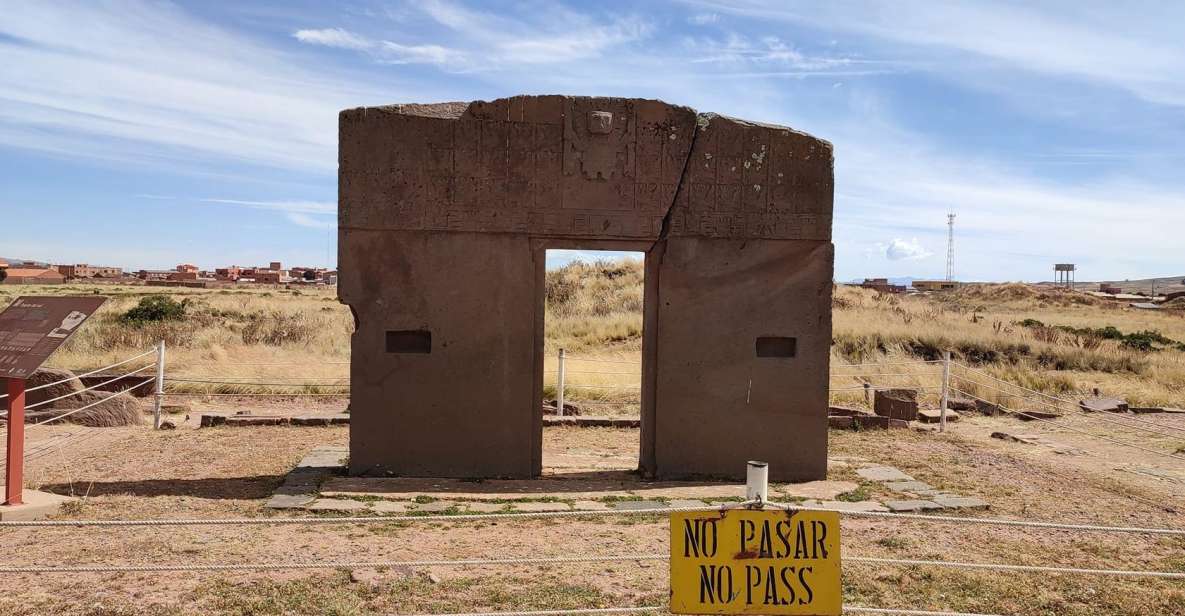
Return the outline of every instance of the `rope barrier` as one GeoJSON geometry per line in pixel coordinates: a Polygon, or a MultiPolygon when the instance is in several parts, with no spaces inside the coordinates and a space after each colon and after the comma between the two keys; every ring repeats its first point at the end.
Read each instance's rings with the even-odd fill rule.
{"type": "Polygon", "coordinates": [[[26,410],[31,410],[67,398],[86,392],[94,390],[134,375],[156,366],[155,361],[138,369],[86,388],[78,391],[72,391],[63,395],[26,406],[26,410]]]}
{"type": "MultiPolygon", "coordinates": [[[[646,612],[665,610],[657,605],[649,605],[649,607],[627,608],[581,608],[561,610],[498,611],[476,611],[456,612],[456,614],[423,614],[414,616],[563,616],[567,614],[646,614],[646,612]]],[[[908,616],[998,616],[993,614],[971,614],[971,612],[949,611],[910,610],[887,608],[865,608],[858,605],[845,605],[843,614],[878,614],[908,616]]]]}
{"type": "Polygon", "coordinates": [[[843,561],[865,564],[880,564],[918,566],[933,566],[950,568],[1001,571],[1056,573],[1124,577],[1173,579],[1185,579],[1185,572],[1169,572],[1134,570],[1096,569],[1027,565],[1015,565],[992,563],[971,563],[951,561],[894,559],[866,557],[848,557],[843,557],[843,561]]]}
{"type": "MultiPolygon", "coordinates": [[[[54,566],[28,565],[0,565],[0,573],[123,573],[276,570],[430,567],[505,566],[577,564],[593,563],[665,561],[669,559],[668,554],[629,554],[623,555],[475,559],[441,560],[291,562],[187,564],[103,565],[76,565],[54,566]]],[[[1175,572],[1084,568],[929,560],[918,560],[845,556],[844,563],[940,567],[977,570],[1046,573],[1168,579],[1185,579],[1185,572],[1175,572]]]]}
{"type": "Polygon", "coordinates": [[[212,385],[257,385],[273,387],[347,387],[351,385],[347,383],[256,383],[256,381],[236,380],[212,380],[190,379],[181,379],[170,377],[164,377],[168,383],[202,383],[212,385]]]}
{"type": "MultiPolygon", "coordinates": [[[[145,356],[156,353],[156,349],[151,350],[110,365],[64,379],[26,389],[26,393],[43,389],[58,385],[89,376],[126,364],[145,356]]],[[[0,398],[7,398],[7,394],[0,394],[0,398]]]]}
{"type": "Polygon", "coordinates": [[[115,393],[109,397],[98,400],[87,405],[36,423],[30,425],[34,426],[38,426],[57,421],[74,414],[91,408],[98,405],[109,401],[117,397],[125,395],[138,388],[155,380],[155,376],[145,380],[133,387],[120,392],[115,393]]]}
{"type": "MultiPolygon", "coordinates": [[[[740,502],[724,507],[688,507],[640,510],[617,510],[492,513],[445,515],[357,516],[327,517],[312,516],[300,517],[249,518],[102,520],[0,520],[0,527],[140,527],[185,526],[283,525],[363,524],[417,522],[427,523],[594,517],[621,515],[658,516],[673,513],[716,512],[741,507],[751,503],[740,502]]],[[[928,522],[1045,529],[1052,530],[1174,536],[1185,536],[1185,529],[1108,526],[994,518],[978,518],[942,515],[860,511],[805,507],[765,501],[765,505],[789,511],[837,513],[844,517],[924,521],[928,522]]]]}

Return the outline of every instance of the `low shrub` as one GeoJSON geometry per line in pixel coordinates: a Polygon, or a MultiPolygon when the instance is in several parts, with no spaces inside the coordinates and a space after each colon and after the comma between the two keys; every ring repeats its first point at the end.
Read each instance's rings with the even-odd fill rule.
{"type": "Polygon", "coordinates": [[[139,303],[134,307],[123,313],[120,318],[123,322],[131,324],[140,324],[154,322],[183,320],[189,304],[189,298],[179,302],[171,297],[164,295],[150,295],[140,299],[139,303]]]}

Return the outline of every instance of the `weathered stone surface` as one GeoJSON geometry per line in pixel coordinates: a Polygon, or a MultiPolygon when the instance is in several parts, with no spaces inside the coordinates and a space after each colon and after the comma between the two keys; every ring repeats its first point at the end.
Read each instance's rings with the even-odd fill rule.
{"type": "Polygon", "coordinates": [[[706,507],[707,505],[705,501],[693,499],[676,499],[668,502],[668,506],[672,508],[685,508],[706,507]]]}
{"type": "Polygon", "coordinates": [[[906,389],[881,389],[874,392],[874,412],[879,416],[908,421],[916,420],[918,412],[917,394],[916,390],[906,389]]]}
{"type": "Polygon", "coordinates": [[[1129,407],[1129,409],[1132,413],[1141,414],[1185,414],[1185,409],[1180,409],[1168,407],[1129,407]]]}
{"type": "Polygon", "coordinates": [[[857,469],[856,473],[863,478],[873,481],[887,482],[896,481],[914,481],[914,478],[893,467],[880,466],[857,469]]]}
{"type": "Polygon", "coordinates": [[[943,507],[932,501],[926,500],[890,500],[883,503],[890,511],[895,513],[914,512],[940,509],[943,507]]]}
{"type": "Polygon", "coordinates": [[[1026,444],[1039,444],[1039,441],[1031,437],[1024,435],[1020,435],[999,431],[991,433],[992,438],[1026,444]]]}
{"type": "Polygon", "coordinates": [[[304,415],[291,417],[290,422],[294,426],[316,426],[345,425],[349,423],[350,416],[347,414],[336,414],[304,415]]]}
{"type": "Polygon", "coordinates": [[[647,251],[647,274],[640,466],[646,475],[661,478],[743,478],[745,458],[767,460],[774,480],[818,480],[826,475],[827,390],[832,288],[832,149],[830,144],[783,127],[755,124],[650,100],[527,95],[487,102],[410,105],[346,110],[340,116],[339,201],[340,297],[353,308],[358,324],[352,342],[351,474],[520,479],[541,473],[541,435],[543,250],[579,242],[584,247],[647,251]],[[456,387],[457,374],[465,374],[465,387],[456,387]]]}
{"type": "Polygon", "coordinates": [[[451,501],[434,501],[436,502],[422,503],[414,503],[415,511],[433,513],[440,513],[449,511],[451,509],[459,507],[459,503],[451,501]]]}
{"type": "Polygon", "coordinates": [[[1129,411],[1129,406],[1126,401],[1114,398],[1109,398],[1098,397],[1094,398],[1088,398],[1080,401],[1079,405],[1085,412],[1100,412],[1125,413],[1129,411]]]}
{"type": "MultiPolygon", "coordinates": [[[[22,505],[0,505],[0,521],[10,522],[39,520],[59,514],[62,504],[76,501],[75,498],[37,490],[25,489],[22,493],[22,505]]],[[[0,483],[0,494],[4,493],[4,485],[0,483]]]]}
{"type": "Polygon", "coordinates": [[[940,495],[932,498],[933,502],[944,508],[961,509],[987,509],[991,506],[987,502],[977,498],[953,495],[940,495]]]}
{"type": "Polygon", "coordinates": [[[828,421],[828,425],[830,429],[845,430],[850,430],[855,429],[856,425],[854,418],[849,416],[829,416],[828,421]]]}
{"type": "Polygon", "coordinates": [[[271,509],[302,509],[316,500],[317,496],[312,493],[301,492],[297,493],[285,494],[277,492],[271,496],[264,506],[271,509]]]}
{"type": "MultiPolygon", "coordinates": [[[[940,423],[942,414],[940,409],[918,409],[917,419],[924,423],[940,423]]],[[[948,423],[958,421],[960,417],[958,413],[948,408],[946,415],[946,420],[948,423]]]]}

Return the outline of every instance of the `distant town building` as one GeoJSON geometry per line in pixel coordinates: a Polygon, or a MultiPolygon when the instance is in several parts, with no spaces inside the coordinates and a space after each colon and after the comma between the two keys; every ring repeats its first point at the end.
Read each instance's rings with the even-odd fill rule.
{"type": "Polygon", "coordinates": [[[67,279],[98,278],[120,278],[123,274],[122,268],[117,267],[95,266],[83,263],[84,264],[65,264],[56,266],[57,271],[67,279]]]}
{"type": "Polygon", "coordinates": [[[242,276],[243,269],[238,266],[233,266],[215,269],[215,279],[223,281],[238,281],[242,276]]]}
{"type": "Polygon", "coordinates": [[[200,269],[196,265],[190,264],[181,264],[175,267],[175,271],[178,273],[182,273],[187,274],[191,273],[196,274],[200,272],[200,269]]]}
{"type": "Polygon", "coordinates": [[[955,281],[938,281],[916,280],[912,282],[912,287],[919,291],[947,291],[959,289],[960,283],[955,281]]]}
{"type": "Polygon", "coordinates": [[[1118,294],[1122,293],[1122,289],[1116,286],[1104,283],[1101,283],[1099,287],[1099,291],[1103,293],[1112,294],[1118,294]]]}
{"type": "Polygon", "coordinates": [[[278,271],[282,270],[282,263],[280,262],[270,262],[269,267],[269,269],[274,271],[278,271]]]}
{"type": "Polygon", "coordinates": [[[907,287],[903,285],[896,285],[892,284],[885,278],[873,278],[871,279],[865,279],[861,285],[862,288],[871,289],[881,293],[900,294],[907,292],[907,287]]]}
{"type": "Polygon", "coordinates": [[[66,278],[56,270],[44,268],[22,266],[8,266],[4,268],[7,275],[3,281],[3,284],[60,284],[64,282],[66,278]]]}

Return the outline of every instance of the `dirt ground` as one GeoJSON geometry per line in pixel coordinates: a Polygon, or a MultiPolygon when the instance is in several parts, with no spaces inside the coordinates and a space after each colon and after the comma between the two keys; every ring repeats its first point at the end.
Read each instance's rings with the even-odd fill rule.
{"type": "MultiPolygon", "coordinates": [[[[660,561],[584,565],[212,573],[7,575],[0,601],[1,614],[410,614],[494,610],[661,605],[666,602],[668,566],[660,561]]],[[[262,504],[300,458],[317,445],[346,445],[349,431],[343,427],[196,428],[196,411],[248,407],[259,413],[286,411],[340,412],[344,400],[305,401],[226,400],[193,402],[195,412],[175,430],[155,432],[148,426],[97,429],[46,425],[29,429],[29,486],[83,497],[62,519],[224,518],[285,515],[263,509],[262,504]]],[[[329,525],[95,528],[0,528],[6,555],[1,565],[216,563],[437,559],[588,554],[662,554],[668,550],[665,517],[613,517],[552,521],[434,522],[329,525]]],[[[831,456],[889,464],[933,485],[989,501],[987,516],[1078,523],[1182,528],[1185,515],[1185,463],[1059,429],[1043,435],[1062,446],[1028,445],[991,438],[992,431],[1031,433],[1039,427],[1009,419],[976,417],[953,425],[947,434],[912,431],[831,432],[831,456]],[[1131,468],[1157,469],[1152,475],[1131,468]]],[[[1185,582],[1054,574],[1007,573],[849,563],[845,565],[845,602],[852,605],[1026,615],[1185,614],[1185,582]]],[[[895,520],[844,518],[842,543],[845,555],[1185,572],[1185,538],[1040,530],[895,520]]],[[[636,462],[637,430],[548,428],[543,436],[548,472],[562,474],[628,468],[636,462]]],[[[1072,426],[1165,451],[1156,437],[1076,418],[1072,426]]],[[[835,464],[828,478],[860,481],[852,466],[835,464]]],[[[1185,417],[1160,416],[1153,421],[1185,430],[1185,417]]],[[[861,484],[869,497],[887,498],[879,484],[861,484]]]]}

